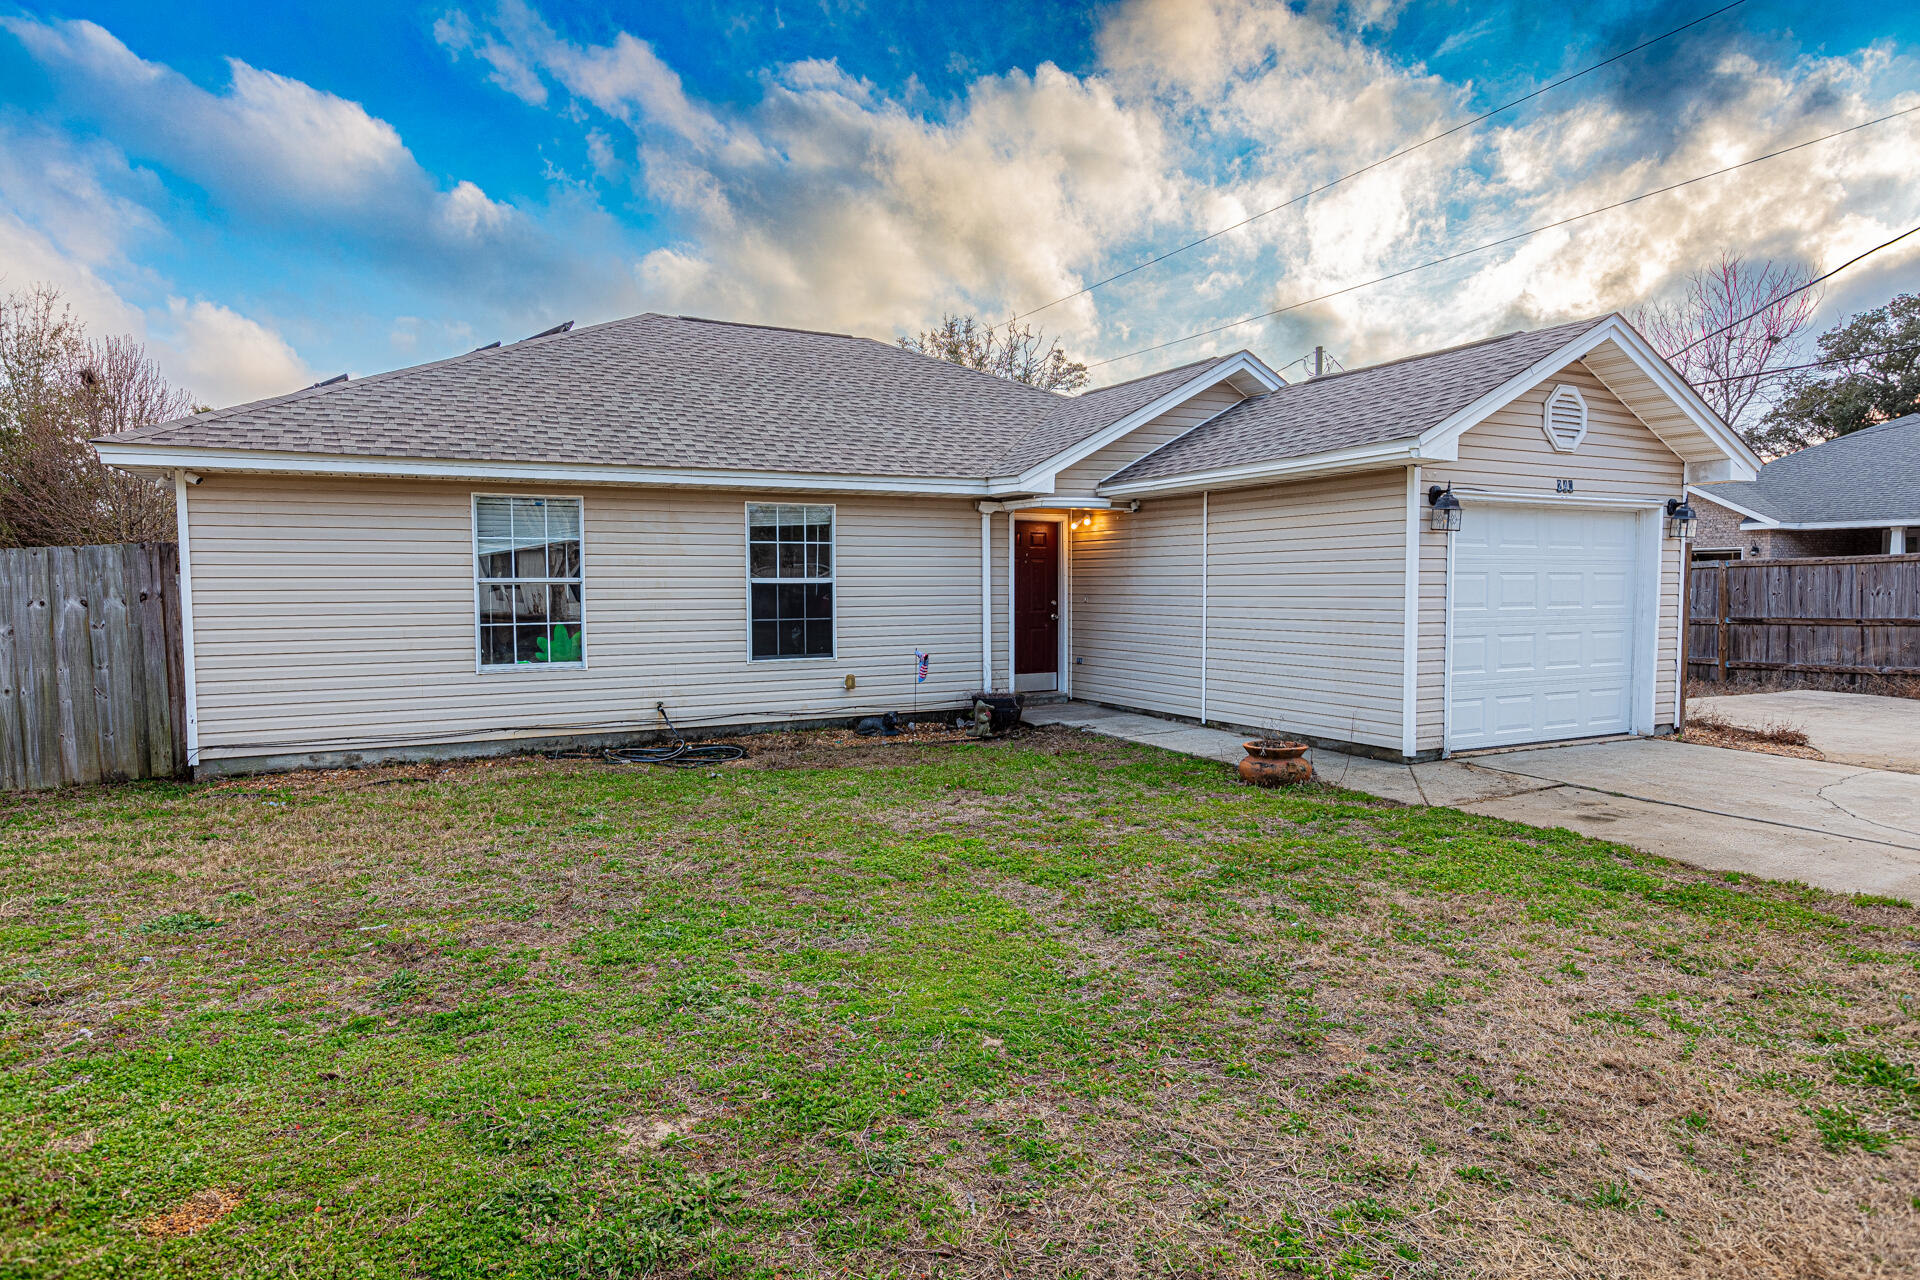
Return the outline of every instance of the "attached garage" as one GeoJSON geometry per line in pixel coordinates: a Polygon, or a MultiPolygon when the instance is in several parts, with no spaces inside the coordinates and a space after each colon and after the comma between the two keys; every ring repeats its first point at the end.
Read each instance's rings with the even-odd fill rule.
{"type": "Polygon", "coordinates": [[[1641,728],[1634,711],[1654,654],[1650,591],[1659,566],[1642,531],[1648,517],[1632,511],[1488,503],[1454,537],[1447,723],[1449,747],[1461,750],[1626,733],[1641,728]]]}

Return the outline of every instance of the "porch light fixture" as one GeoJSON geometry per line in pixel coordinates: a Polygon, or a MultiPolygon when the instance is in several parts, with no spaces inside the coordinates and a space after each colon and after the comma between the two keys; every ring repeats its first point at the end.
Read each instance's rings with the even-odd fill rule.
{"type": "Polygon", "coordinates": [[[1666,533],[1669,538],[1685,540],[1694,537],[1697,521],[1694,511],[1684,499],[1669,499],[1666,504],[1666,533]]]}
{"type": "Polygon", "coordinates": [[[1430,530],[1438,532],[1449,533],[1457,531],[1461,528],[1462,507],[1459,499],[1452,494],[1450,485],[1444,487],[1436,485],[1430,487],[1427,496],[1432,509],[1430,513],[1430,530]]]}
{"type": "Polygon", "coordinates": [[[1077,530],[1091,527],[1093,520],[1093,512],[1083,510],[1069,511],[1069,530],[1077,530]]]}

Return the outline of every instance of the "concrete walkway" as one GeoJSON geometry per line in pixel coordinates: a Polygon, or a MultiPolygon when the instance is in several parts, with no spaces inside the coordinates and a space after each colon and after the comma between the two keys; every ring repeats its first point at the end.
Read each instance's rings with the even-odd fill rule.
{"type": "MultiPolygon", "coordinates": [[[[1310,756],[1321,781],[1408,804],[1444,805],[1539,826],[1563,827],[1706,868],[1800,881],[1837,892],[1871,892],[1920,901],[1920,776],[1841,763],[1804,760],[1662,740],[1626,739],[1486,754],[1409,766],[1317,749],[1310,756]]],[[[1232,764],[1242,758],[1244,735],[1070,702],[1029,708],[1024,718],[1032,724],[1058,724],[1232,764]]]]}
{"type": "Polygon", "coordinates": [[[1829,760],[1920,774],[1920,699],[1809,690],[1795,690],[1773,693],[1689,698],[1689,716],[1711,714],[1741,727],[1758,728],[1776,724],[1798,728],[1808,733],[1810,745],[1829,760]]]}

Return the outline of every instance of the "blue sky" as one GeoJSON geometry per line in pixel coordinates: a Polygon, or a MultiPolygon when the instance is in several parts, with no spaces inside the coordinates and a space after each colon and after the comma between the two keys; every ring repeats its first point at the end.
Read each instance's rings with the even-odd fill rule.
{"type": "MultiPolygon", "coordinates": [[[[1134,0],[1079,8],[942,4],[566,5],[539,0],[452,0],[423,5],[106,4],[0,10],[0,289],[54,282],[94,326],[147,340],[169,373],[213,404],[270,394],[340,371],[364,374],[575,321],[660,309],[891,337],[959,309],[995,318],[1045,302],[1713,8],[1716,4],[1502,5],[1134,0]]],[[[1463,134],[1163,265],[1033,318],[1095,361],[1309,296],[1920,102],[1920,15],[1906,6],[1751,0],[1704,25],[1463,134]]],[[[1668,297],[1686,273],[1727,252],[1829,265],[1920,221],[1920,113],[1657,201],[1153,356],[1100,366],[1105,381],[1216,350],[1249,346],[1279,365],[1320,342],[1351,363],[1668,297]]],[[[1827,293],[1823,321],[1920,284],[1920,246],[1878,258],[1827,293]]]]}

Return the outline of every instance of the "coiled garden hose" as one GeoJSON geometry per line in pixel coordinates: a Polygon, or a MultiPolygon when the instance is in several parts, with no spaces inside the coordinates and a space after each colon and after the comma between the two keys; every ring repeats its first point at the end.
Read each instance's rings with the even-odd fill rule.
{"type": "Polygon", "coordinates": [[[697,768],[744,758],[747,753],[743,747],[726,743],[689,744],[669,717],[663,702],[656,704],[656,709],[672,734],[673,742],[667,746],[608,749],[602,754],[605,761],[615,764],[646,764],[674,768],[697,768]]]}

